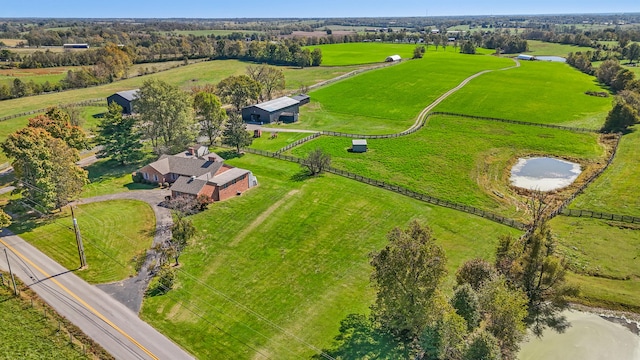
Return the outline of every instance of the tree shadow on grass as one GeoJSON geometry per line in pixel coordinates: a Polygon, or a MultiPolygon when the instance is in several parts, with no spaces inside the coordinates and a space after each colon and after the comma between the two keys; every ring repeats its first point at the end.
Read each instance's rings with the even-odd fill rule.
{"type": "Polygon", "coordinates": [[[306,180],[312,177],[309,172],[305,169],[301,169],[300,171],[294,174],[290,177],[290,180],[297,182],[301,182],[306,180]]]}
{"type": "Polygon", "coordinates": [[[225,160],[231,160],[229,159],[239,158],[243,156],[243,154],[240,154],[238,153],[234,150],[225,150],[216,152],[216,153],[225,160]]]}

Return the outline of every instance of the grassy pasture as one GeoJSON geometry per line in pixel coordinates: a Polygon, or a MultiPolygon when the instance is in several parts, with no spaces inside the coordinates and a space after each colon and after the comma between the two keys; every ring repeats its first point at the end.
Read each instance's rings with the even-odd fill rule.
{"type": "Polygon", "coordinates": [[[296,141],[311,135],[310,133],[277,132],[277,138],[271,138],[272,133],[270,132],[262,131],[262,138],[254,138],[251,147],[252,148],[269,151],[276,151],[296,141]]]}
{"type": "Polygon", "coordinates": [[[558,130],[441,116],[430,118],[429,123],[421,130],[408,136],[390,139],[368,139],[369,149],[366,153],[351,153],[346,150],[351,147],[351,138],[321,137],[292,150],[293,156],[304,157],[315,148],[321,148],[331,154],[333,166],[365,176],[403,186],[415,191],[459,203],[470,205],[511,217],[523,216],[517,211],[516,206],[522,206],[514,192],[509,187],[509,167],[517,157],[530,154],[547,154],[559,157],[565,156],[580,159],[585,163],[594,161],[604,154],[597,140],[597,134],[579,134],[558,130]],[[506,195],[502,200],[492,192],[497,191],[506,195]]]}
{"type": "MultiPolygon", "coordinates": [[[[134,255],[142,254],[150,247],[155,229],[155,220],[153,211],[149,205],[143,202],[131,200],[115,200],[110,202],[86,204],[77,207],[76,215],[83,237],[88,266],[87,270],[75,272],[79,276],[91,283],[104,283],[122,280],[136,273],[133,262],[134,255]]],[[[79,263],[70,210],[66,207],[62,212],[49,219],[23,220],[15,222],[10,228],[14,232],[48,255],[68,269],[77,269],[79,263]]]]}
{"type": "Polygon", "coordinates": [[[18,78],[24,82],[34,81],[36,83],[41,84],[48,81],[52,84],[57,83],[66,77],[67,71],[75,69],[77,67],[57,67],[53,68],[33,69],[0,69],[0,84],[12,85],[14,79],[18,78]]]}
{"type": "Polygon", "coordinates": [[[340,66],[360,64],[380,63],[385,61],[386,57],[396,54],[400,55],[404,59],[410,59],[416,46],[415,44],[407,44],[375,43],[377,42],[367,43],[362,42],[358,43],[346,43],[338,44],[316,45],[307,47],[310,49],[318,48],[322,50],[323,59],[322,66],[340,66]]]}
{"type": "Polygon", "coordinates": [[[621,228],[624,224],[600,220],[559,216],[551,221],[552,229],[557,236],[560,244],[560,251],[565,255],[573,272],[569,278],[570,283],[580,286],[581,292],[580,297],[576,300],[587,305],[629,310],[636,312],[640,311],[640,263],[637,259],[640,255],[640,233],[638,229],[621,228]]]}
{"type": "Polygon", "coordinates": [[[275,359],[305,359],[315,353],[284,331],[320,348],[326,347],[337,333],[340,319],[352,312],[366,312],[374,297],[369,284],[370,268],[367,255],[385,244],[385,234],[396,226],[405,226],[412,218],[431,225],[438,242],[446,249],[451,282],[456,267],[464,260],[476,256],[491,257],[498,234],[517,233],[512,229],[478,218],[440,207],[435,207],[370,186],[328,174],[316,178],[301,180],[299,165],[252,155],[245,156],[227,161],[233,165],[251,169],[260,181],[260,185],[239,197],[213,205],[206,211],[192,217],[200,235],[181,257],[182,266],[178,273],[177,288],[166,295],[145,298],[141,314],[143,318],[199,358],[262,358],[261,353],[275,359]],[[284,329],[278,330],[244,310],[238,303],[225,300],[216,290],[258,313],[284,329]]]}
{"type": "Polygon", "coordinates": [[[290,127],[361,133],[389,133],[401,131],[412,125],[421,110],[447,91],[456,86],[466,78],[483,70],[505,68],[514,64],[513,60],[480,55],[465,55],[449,52],[427,52],[424,58],[381,69],[370,71],[311,92],[311,104],[301,108],[300,121],[290,127]]]}
{"type": "Polygon", "coordinates": [[[535,40],[527,40],[529,47],[529,51],[526,52],[526,54],[533,55],[539,55],[558,56],[565,57],[571,52],[577,52],[594,51],[594,48],[581,46],[563,44],[547,42],[535,40]]]}
{"type": "MultiPolygon", "coordinates": [[[[0,329],[0,335],[3,339],[0,343],[0,353],[4,359],[41,359],[45,357],[59,359],[90,359],[82,353],[81,349],[70,346],[67,335],[62,333],[58,333],[58,326],[57,321],[50,319],[44,319],[41,307],[32,308],[28,299],[14,296],[13,290],[8,287],[0,286],[0,321],[3,325],[0,329]]],[[[5,273],[5,280],[10,274],[5,273]]]]}
{"type": "Polygon", "coordinates": [[[640,217],[640,196],[638,196],[638,179],[640,179],[640,168],[637,163],[640,156],[640,132],[637,130],[622,137],[615,159],[608,169],[577,198],[569,208],[589,210],[640,217]]]}
{"type": "Polygon", "coordinates": [[[489,73],[475,79],[436,107],[435,111],[444,111],[483,116],[512,119],[532,122],[599,129],[602,125],[611,106],[611,98],[602,98],[585,95],[586,90],[607,91],[597,83],[594,77],[582,73],[566,64],[550,62],[532,62],[522,61],[520,68],[489,73]]]}
{"type": "MultiPolygon", "coordinates": [[[[0,42],[3,42],[6,46],[10,47],[14,47],[21,42],[27,43],[27,40],[23,39],[0,39],[0,42]]],[[[13,51],[13,49],[10,50],[13,51]]]]}
{"type": "MultiPolygon", "coordinates": [[[[98,98],[104,98],[118,91],[128,90],[140,87],[145,80],[153,78],[159,79],[180,87],[186,89],[196,85],[203,85],[209,83],[216,83],[228,76],[243,74],[250,63],[233,60],[219,60],[202,62],[169,70],[155,74],[137,77],[99,86],[82,89],[71,90],[62,92],[2,101],[0,103],[0,117],[40,108],[45,108],[54,104],[63,104],[98,98]]],[[[335,77],[356,69],[355,66],[330,68],[318,67],[304,69],[284,67],[285,76],[288,90],[298,89],[302,85],[311,85],[317,82],[335,77]]]]}

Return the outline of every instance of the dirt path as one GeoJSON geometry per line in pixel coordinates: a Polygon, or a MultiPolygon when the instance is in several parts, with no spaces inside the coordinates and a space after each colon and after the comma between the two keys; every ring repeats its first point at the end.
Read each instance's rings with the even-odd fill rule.
{"type": "Polygon", "coordinates": [[[291,190],[282,198],[273,204],[266,210],[261,214],[247,227],[230,242],[229,246],[233,247],[237,245],[252,231],[259,226],[277,209],[289,198],[295,194],[299,192],[299,190],[291,190]]]}

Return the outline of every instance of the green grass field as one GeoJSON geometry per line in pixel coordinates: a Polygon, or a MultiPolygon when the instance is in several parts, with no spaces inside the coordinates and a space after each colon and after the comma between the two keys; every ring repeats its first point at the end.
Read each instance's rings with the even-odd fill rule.
{"type": "Polygon", "coordinates": [[[640,254],[640,232],[637,228],[623,228],[617,227],[623,224],[600,220],[559,216],[551,221],[551,226],[561,245],[560,250],[566,257],[573,272],[569,278],[570,282],[580,287],[581,293],[577,301],[593,306],[628,310],[636,312],[640,311],[640,254]]]}
{"type": "Polygon", "coordinates": [[[546,154],[558,157],[567,156],[581,160],[586,163],[597,159],[604,154],[595,134],[575,134],[567,131],[483,121],[454,117],[435,116],[430,118],[429,123],[415,134],[391,139],[369,139],[367,153],[352,153],[347,151],[351,146],[351,138],[323,136],[292,150],[293,155],[303,158],[315,148],[320,148],[332,155],[332,166],[364,176],[403,186],[418,192],[446,200],[473,206],[511,217],[519,218],[523,215],[515,209],[524,205],[509,186],[509,176],[510,166],[518,157],[533,154],[546,154]],[[495,195],[494,190],[506,196],[502,199],[495,195]]]}
{"type": "MultiPolygon", "coordinates": [[[[0,356],[4,359],[18,359],[33,360],[46,358],[55,359],[88,359],[91,358],[82,354],[82,350],[75,345],[70,345],[68,337],[65,333],[59,333],[57,321],[50,319],[44,319],[41,307],[33,308],[28,300],[13,295],[13,290],[7,287],[0,286],[0,324],[0,336],[2,340],[0,344],[0,356]]],[[[6,280],[9,273],[4,273],[6,280]]]]}
{"type": "Polygon", "coordinates": [[[640,196],[638,196],[638,179],[640,179],[640,168],[637,161],[640,157],[640,132],[636,128],[635,131],[622,137],[615,159],[606,172],[587,188],[585,192],[572,202],[570,208],[577,209],[593,210],[603,212],[640,217],[640,196]]]}
{"type": "Polygon", "coordinates": [[[529,51],[526,52],[526,54],[533,55],[540,55],[557,56],[566,57],[570,52],[587,51],[594,51],[594,48],[580,46],[546,42],[542,41],[532,40],[527,40],[529,47],[529,51]]]}
{"type": "Polygon", "coordinates": [[[405,226],[413,218],[431,226],[438,242],[447,250],[449,274],[464,260],[476,256],[491,257],[499,234],[517,233],[511,229],[486,220],[440,207],[434,207],[390,192],[332,175],[300,180],[300,168],[296,164],[250,155],[227,161],[233,165],[251,169],[258,178],[260,185],[237,198],[213,204],[209,210],[192,217],[200,235],[186,250],[181,259],[182,266],[178,273],[177,288],[166,295],[145,298],[141,317],[199,358],[260,358],[295,359],[306,358],[315,353],[290,334],[319,348],[328,346],[338,330],[339,322],[345,315],[355,312],[364,313],[373,300],[372,290],[369,286],[370,268],[367,255],[385,244],[385,234],[396,226],[405,226]],[[244,305],[283,329],[276,329],[245,310],[244,305]],[[221,292],[234,301],[220,297],[221,292]]]}
{"type": "Polygon", "coordinates": [[[566,64],[549,62],[525,62],[518,69],[488,73],[474,80],[440,104],[435,110],[526,121],[532,122],[599,129],[612,105],[612,99],[585,95],[586,90],[605,91],[597,82],[594,77],[582,73],[566,64]]]}
{"type": "MultiPolygon", "coordinates": [[[[122,280],[136,273],[133,259],[136,255],[143,254],[150,248],[155,230],[155,219],[151,207],[143,202],[131,200],[115,200],[110,202],[86,204],[77,207],[76,216],[83,238],[88,269],[76,272],[76,274],[91,283],[104,283],[122,280]]],[[[54,215],[52,219],[25,220],[16,222],[11,226],[11,230],[51,257],[67,269],[77,269],[79,265],[78,256],[70,211],[66,208],[61,214],[54,215]]]]}
{"type": "Polygon", "coordinates": [[[300,121],[289,127],[311,129],[374,134],[399,132],[411,126],[422,109],[431,103],[445,92],[456,86],[466,78],[482,70],[503,68],[514,65],[512,60],[481,55],[466,55],[440,51],[442,52],[427,52],[424,58],[381,69],[370,71],[311,92],[311,103],[301,108],[300,121]]]}
{"type": "Polygon", "coordinates": [[[154,160],[158,157],[147,152],[146,158],[135,164],[123,165],[109,159],[102,159],[95,163],[90,165],[85,168],[88,172],[88,176],[90,183],[84,187],[81,197],[85,198],[129,191],[134,190],[146,190],[156,188],[156,186],[148,185],[137,183],[133,183],[131,174],[135,171],[149,162],[154,160]]]}
{"type": "MultiPolygon", "coordinates": [[[[277,137],[271,138],[272,133],[270,132],[262,131],[262,138],[254,138],[251,147],[252,148],[269,151],[275,151],[279,150],[288,145],[296,141],[311,135],[310,133],[277,132],[277,137]]],[[[273,127],[278,128],[275,124],[273,127]]]]}
{"type": "Polygon", "coordinates": [[[322,66],[339,66],[360,64],[379,63],[384,62],[386,58],[391,55],[398,54],[404,59],[411,59],[416,45],[412,44],[369,43],[345,43],[341,44],[317,45],[307,47],[310,49],[318,48],[322,50],[322,66]]]}

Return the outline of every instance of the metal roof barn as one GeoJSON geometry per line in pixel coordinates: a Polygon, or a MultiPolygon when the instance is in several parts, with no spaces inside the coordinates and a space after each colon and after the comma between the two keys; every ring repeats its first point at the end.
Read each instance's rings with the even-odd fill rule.
{"type": "Polygon", "coordinates": [[[130,114],[134,112],[134,102],[138,97],[139,89],[118,92],[108,97],[107,98],[107,103],[110,104],[114,102],[122,107],[124,113],[130,114]]]}
{"type": "Polygon", "coordinates": [[[242,108],[242,117],[245,122],[264,123],[279,122],[282,114],[286,113],[286,118],[290,121],[297,121],[299,112],[300,101],[294,99],[289,97],[283,97],[242,108]]]}

